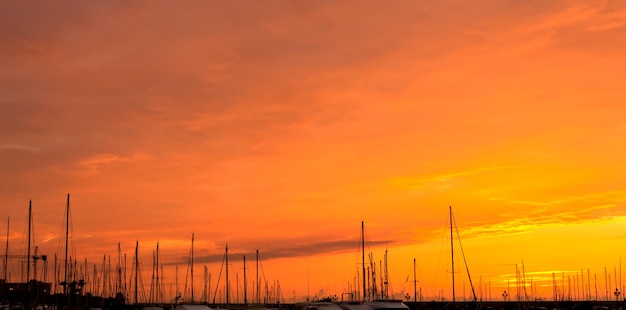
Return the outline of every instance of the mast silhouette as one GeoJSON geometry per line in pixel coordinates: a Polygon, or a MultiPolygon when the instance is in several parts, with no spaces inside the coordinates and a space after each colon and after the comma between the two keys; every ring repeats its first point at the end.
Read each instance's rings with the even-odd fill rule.
{"type": "Polygon", "coordinates": [[[194,276],[193,272],[194,268],[194,233],[192,233],[191,252],[191,267],[190,265],[191,271],[191,301],[193,304],[194,300],[194,276]]]}
{"type": "Polygon", "coordinates": [[[138,253],[138,241],[136,241],[135,256],[135,281],[134,286],[135,304],[138,304],[138,270],[139,266],[138,253]]]}
{"type": "Polygon", "coordinates": [[[246,257],[244,254],[243,259],[243,267],[244,293],[244,304],[248,305],[247,304],[247,288],[246,271],[246,257]]]}
{"type": "Polygon", "coordinates": [[[256,253],[256,290],[257,300],[257,304],[260,304],[260,288],[259,269],[259,251],[257,248],[256,253]]]}
{"type": "Polygon", "coordinates": [[[383,278],[384,293],[380,295],[386,299],[389,299],[389,277],[388,272],[388,249],[385,250],[384,263],[384,280],[383,278]]]}
{"type": "Polygon", "coordinates": [[[226,271],[226,290],[225,294],[226,298],[226,303],[228,306],[229,302],[229,275],[228,270],[229,272],[228,265],[228,245],[226,244],[225,254],[225,258],[226,266],[225,265],[226,271]]]}
{"type": "MultiPolygon", "coordinates": [[[[31,233],[32,213],[32,200],[29,200],[28,222],[28,231],[27,252],[27,271],[26,282],[29,283],[30,281],[30,262],[31,254],[30,256],[31,246],[31,233]]],[[[28,287],[27,292],[31,291],[30,290],[30,286],[28,283],[28,287]]]]}
{"type": "Polygon", "coordinates": [[[117,265],[117,273],[116,292],[116,297],[117,299],[118,294],[123,293],[122,282],[123,284],[122,277],[122,266],[121,249],[121,245],[119,241],[118,243],[118,251],[117,256],[118,260],[117,265]]]}
{"type": "Polygon", "coordinates": [[[455,284],[454,253],[454,249],[453,228],[453,220],[452,215],[453,217],[451,206],[449,206],[450,218],[450,230],[451,250],[451,263],[452,271],[451,269],[452,279],[452,299],[453,305],[455,302],[455,284]]]}
{"type": "Polygon", "coordinates": [[[66,220],[65,243],[65,247],[64,268],[64,280],[63,284],[64,288],[64,294],[67,295],[68,293],[67,289],[68,281],[67,283],[68,263],[68,242],[69,236],[68,238],[69,232],[69,217],[70,199],[70,195],[68,192],[67,196],[66,207],[66,220]]]}
{"type": "Polygon", "coordinates": [[[7,272],[8,264],[8,259],[9,239],[9,235],[10,221],[10,217],[8,217],[7,222],[7,230],[6,239],[5,258],[3,267],[4,275],[4,280],[8,282],[8,276],[7,272]]]}
{"type": "Polygon", "coordinates": [[[416,281],[417,283],[416,276],[416,260],[414,257],[413,264],[413,271],[414,293],[414,302],[417,302],[417,296],[416,281]]]}
{"type": "MultiPolygon", "coordinates": [[[[478,300],[476,294],[470,274],[469,269],[460,238],[459,231],[458,233],[458,228],[454,219],[451,207],[450,205],[450,211],[451,233],[452,238],[452,226],[453,224],[455,229],[461,252],[466,271],[471,289],[472,290],[473,300],[478,308],[478,300]]],[[[454,287],[454,270],[452,271],[453,287],[453,304],[455,300],[454,287]]],[[[452,260],[452,266],[454,266],[454,260],[452,260]]],[[[481,285],[481,291],[482,289],[482,283],[481,285]]],[[[452,256],[453,258],[453,253],[452,256]]]]}
{"type": "Polygon", "coordinates": [[[363,301],[365,301],[367,297],[366,281],[365,258],[365,248],[364,227],[364,221],[362,221],[361,230],[361,238],[362,258],[362,265],[363,285],[363,301]]]}
{"type": "Polygon", "coordinates": [[[159,244],[158,240],[156,244],[155,267],[156,274],[155,289],[155,301],[158,305],[161,302],[160,297],[161,295],[159,277],[159,244]]]}
{"type": "MultiPolygon", "coordinates": [[[[31,245],[32,215],[32,200],[29,200],[28,223],[28,230],[27,253],[27,263],[26,286],[26,298],[25,300],[27,305],[30,305],[31,301],[31,278],[30,280],[31,245]]],[[[37,253],[35,249],[35,255],[31,257],[35,260],[37,253]]],[[[35,277],[36,279],[36,274],[35,277]]],[[[36,281],[35,284],[36,286],[36,281]]]]}

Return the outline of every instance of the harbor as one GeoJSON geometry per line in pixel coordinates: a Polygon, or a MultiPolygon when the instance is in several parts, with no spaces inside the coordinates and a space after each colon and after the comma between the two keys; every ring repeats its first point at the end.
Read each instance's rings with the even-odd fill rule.
{"type": "MultiPolygon", "coordinates": [[[[159,263],[159,246],[157,242],[148,294],[140,272],[139,251],[139,241],[136,242],[131,271],[127,269],[126,254],[122,255],[119,242],[117,262],[115,269],[111,269],[111,258],[104,258],[99,275],[97,266],[93,265],[93,279],[88,280],[88,264],[86,260],[80,268],[78,262],[67,255],[72,240],[69,236],[70,218],[70,195],[67,194],[65,214],[65,257],[59,260],[54,254],[54,282],[48,282],[48,255],[38,253],[38,246],[31,245],[32,201],[28,204],[28,249],[26,255],[9,255],[9,233],[10,221],[7,222],[7,236],[3,267],[4,279],[0,279],[0,303],[3,309],[11,310],[18,309],[31,310],[54,309],[174,309],[187,305],[200,305],[214,309],[261,309],[320,310],[322,306],[333,305],[348,310],[355,310],[358,306],[362,310],[392,310],[484,309],[505,310],[528,309],[540,310],[549,309],[622,310],[626,301],[617,287],[610,297],[607,289],[604,300],[599,299],[597,284],[595,290],[595,296],[591,294],[591,281],[585,286],[588,292],[580,291],[581,287],[575,287],[576,292],[572,295],[572,287],[568,286],[569,293],[565,294],[565,285],[560,290],[554,281],[554,300],[536,299],[528,295],[525,275],[517,279],[517,292],[512,292],[510,287],[501,294],[502,301],[493,300],[490,291],[487,300],[483,299],[481,282],[480,296],[472,286],[472,297],[457,296],[455,292],[455,273],[451,274],[452,283],[451,287],[452,295],[449,301],[443,295],[435,297],[423,296],[421,290],[417,291],[416,260],[413,260],[413,294],[407,293],[404,299],[394,299],[388,280],[387,251],[385,251],[384,265],[380,265],[380,274],[375,273],[376,268],[372,261],[366,262],[365,256],[371,257],[372,253],[366,253],[365,224],[362,220],[359,241],[360,269],[359,273],[365,281],[356,280],[353,291],[340,293],[340,297],[307,296],[306,300],[298,302],[295,296],[292,304],[286,301],[279,280],[269,287],[267,280],[259,278],[259,250],[256,251],[256,269],[253,281],[246,280],[246,259],[243,255],[243,287],[240,287],[238,278],[234,290],[229,277],[229,247],[225,248],[220,276],[225,270],[225,278],[222,285],[219,277],[211,294],[210,276],[204,266],[202,290],[194,295],[194,244],[195,238],[192,232],[188,264],[191,282],[187,291],[187,280],[185,280],[185,294],[178,293],[165,298],[163,270],[159,263]],[[7,282],[8,270],[11,259],[25,263],[21,273],[29,282],[7,282]],[[93,285],[92,280],[102,284],[93,285]]],[[[455,270],[454,250],[461,242],[453,212],[449,206],[449,233],[451,257],[451,270],[455,270]]],[[[462,259],[466,263],[465,252],[461,251],[462,259]]],[[[179,293],[177,276],[175,286],[179,293]]],[[[467,275],[471,282],[471,276],[467,268],[467,275]]],[[[614,279],[618,279],[616,268],[614,279]]],[[[581,270],[581,280],[585,276],[581,270]]]]}

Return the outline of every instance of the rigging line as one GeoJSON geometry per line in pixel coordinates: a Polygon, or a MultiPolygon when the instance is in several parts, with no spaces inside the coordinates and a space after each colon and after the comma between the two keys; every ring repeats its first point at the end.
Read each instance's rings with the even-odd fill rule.
{"type": "Polygon", "coordinates": [[[421,268],[421,264],[417,264],[416,268],[416,272],[419,276],[417,280],[415,281],[420,282],[420,298],[424,297],[423,296],[421,293],[421,290],[424,289],[428,292],[430,291],[429,287],[426,284],[423,277],[423,274],[420,268],[421,268]]]}
{"type": "MultiPolygon", "coordinates": [[[[259,263],[261,271],[262,279],[266,282],[268,281],[265,275],[264,271],[263,262],[262,264],[260,253],[259,256],[259,263]]],[[[268,298],[268,296],[264,296],[266,297],[264,298],[268,298]]],[[[267,291],[266,290],[266,295],[267,295],[267,291]]]]}
{"type": "MultiPolygon", "coordinates": [[[[446,230],[446,232],[440,233],[442,235],[440,243],[438,259],[437,260],[436,272],[434,278],[432,287],[423,287],[426,291],[427,295],[436,296],[438,293],[436,287],[440,286],[439,277],[440,272],[442,267],[441,268],[443,254],[446,244],[447,238],[449,237],[446,230]]],[[[449,223],[448,222],[448,218],[446,217],[444,222],[443,227],[448,227],[449,223]]],[[[443,272],[445,274],[445,268],[443,272]]]]}
{"type": "Polygon", "coordinates": [[[459,242],[459,247],[460,247],[467,273],[469,281],[471,287],[474,300],[474,302],[477,302],[477,299],[474,287],[471,278],[468,265],[461,242],[460,238],[460,234],[459,234],[457,225],[454,216],[452,216],[453,221],[456,233],[457,233],[457,238],[459,242]]]}
{"type": "Polygon", "coordinates": [[[216,286],[216,288],[214,292],[213,301],[212,303],[215,304],[216,296],[219,289],[219,286],[221,277],[225,262],[226,258],[226,252],[223,257],[222,263],[220,268],[220,272],[219,272],[217,281],[216,286]]]}
{"type": "MultiPolygon", "coordinates": [[[[188,290],[187,292],[188,286],[188,280],[190,273],[190,269],[192,253],[192,247],[190,247],[187,264],[187,268],[186,272],[184,288],[184,298],[187,299],[188,295],[187,296],[188,290]]],[[[158,270],[157,271],[158,273],[158,270]]],[[[190,290],[191,292],[191,289],[190,290]]]]}
{"type": "Polygon", "coordinates": [[[74,228],[74,223],[72,217],[72,213],[71,209],[68,209],[67,212],[68,212],[69,222],[69,234],[71,237],[71,252],[73,257],[77,257],[76,246],[74,228]]]}

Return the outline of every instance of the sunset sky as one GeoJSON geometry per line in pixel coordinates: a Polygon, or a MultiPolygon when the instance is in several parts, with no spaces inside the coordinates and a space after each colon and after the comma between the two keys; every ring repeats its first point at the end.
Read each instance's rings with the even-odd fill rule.
{"type": "MultiPolygon", "coordinates": [[[[34,242],[42,254],[63,258],[65,195],[71,193],[72,256],[100,269],[106,255],[116,264],[118,243],[130,261],[138,240],[145,286],[149,286],[153,252],[158,241],[169,295],[178,265],[180,283],[184,283],[193,232],[195,236],[195,290],[202,290],[203,265],[208,266],[214,291],[227,243],[229,248],[231,288],[244,278],[242,256],[246,254],[248,272],[254,273],[254,252],[259,249],[265,278],[270,285],[278,280],[285,301],[303,300],[308,296],[339,295],[353,286],[360,267],[359,244],[361,221],[365,222],[367,252],[373,254],[378,267],[387,249],[390,282],[396,296],[413,295],[413,258],[417,263],[417,280],[425,298],[451,297],[449,206],[453,209],[472,280],[483,298],[501,299],[502,290],[515,290],[516,268],[534,282],[533,296],[552,299],[554,282],[562,290],[604,296],[621,286],[621,260],[626,258],[626,43],[626,1],[481,0],[477,1],[267,1],[76,1],[54,2],[4,1],[0,3],[0,231],[3,244],[9,216],[9,254],[25,255],[29,199],[33,201],[34,242]]],[[[462,257],[456,248],[457,297],[470,292],[462,257]]],[[[19,281],[20,267],[15,259],[10,280],[19,281]]]]}

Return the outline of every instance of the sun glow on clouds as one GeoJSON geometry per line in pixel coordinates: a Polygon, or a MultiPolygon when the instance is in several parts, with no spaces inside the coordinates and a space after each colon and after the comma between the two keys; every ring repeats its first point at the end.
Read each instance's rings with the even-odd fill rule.
{"type": "Polygon", "coordinates": [[[147,156],[139,154],[135,154],[129,157],[123,157],[113,154],[99,154],[89,158],[82,161],[77,165],[86,167],[91,173],[99,173],[100,167],[105,166],[110,164],[131,162],[145,159],[149,158],[147,156]]]}
{"type": "MultiPolygon", "coordinates": [[[[626,41],[625,8],[622,2],[544,1],[467,3],[403,1],[381,6],[377,1],[311,2],[274,1],[248,4],[245,9],[230,2],[200,2],[174,6],[167,2],[142,3],[73,3],[65,5],[6,3],[0,13],[0,158],[3,178],[0,188],[0,216],[23,223],[28,199],[33,199],[38,241],[42,251],[54,252],[55,235],[60,234],[66,193],[70,191],[77,255],[99,263],[103,254],[115,256],[118,242],[125,253],[133,253],[137,240],[147,263],[158,241],[171,279],[174,265],[184,265],[189,254],[191,233],[195,233],[199,260],[215,272],[227,243],[237,259],[260,250],[268,272],[301,299],[306,295],[305,279],[325,292],[339,293],[352,280],[360,220],[366,221],[367,235],[377,258],[388,247],[395,266],[408,266],[416,256],[430,296],[449,292],[445,244],[448,206],[452,205],[472,270],[500,289],[521,261],[542,286],[552,270],[569,271],[615,265],[626,238],[618,233],[626,215],[623,185],[626,104],[621,75],[626,69],[625,47],[614,42],[626,41]]],[[[392,281],[402,281],[408,272],[402,267],[393,269],[392,281]]]]}

